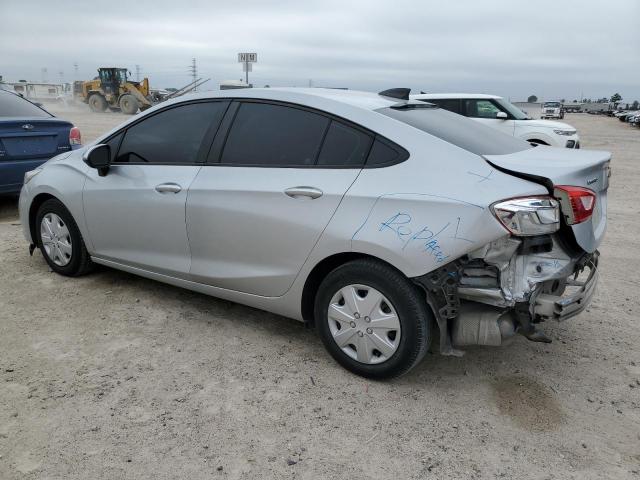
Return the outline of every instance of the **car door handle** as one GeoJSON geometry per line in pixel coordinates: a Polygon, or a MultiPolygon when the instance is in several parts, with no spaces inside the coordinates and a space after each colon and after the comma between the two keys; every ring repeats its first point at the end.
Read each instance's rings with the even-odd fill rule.
{"type": "Polygon", "coordinates": [[[316,188],[310,187],[293,187],[285,190],[284,193],[290,197],[295,198],[307,197],[313,199],[319,198],[323,195],[322,191],[316,188]]]}
{"type": "Polygon", "coordinates": [[[180,192],[182,188],[181,187],[181,186],[175,183],[164,183],[156,186],[155,189],[158,192],[163,194],[168,193],[172,193],[176,194],[180,192]]]}

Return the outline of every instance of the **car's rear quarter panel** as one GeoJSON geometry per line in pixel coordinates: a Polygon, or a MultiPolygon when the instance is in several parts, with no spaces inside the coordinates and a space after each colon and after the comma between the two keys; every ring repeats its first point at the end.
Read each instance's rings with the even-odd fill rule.
{"type": "MultiPolygon", "coordinates": [[[[302,269],[287,297],[298,297],[311,270],[326,258],[339,253],[354,252],[376,257],[392,265],[409,277],[424,275],[442,265],[507,234],[491,213],[489,206],[498,200],[519,196],[548,194],[547,190],[540,185],[505,174],[495,169],[480,157],[394,120],[384,131],[385,136],[406,148],[410,153],[410,158],[404,162],[389,167],[364,169],[349,190],[302,269]],[[396,219],[396,225],[391,225],[394,216],[400,213],[408,216],[396,219]],[[400,222],[407,220],[411,218],[402,229],[400,222]]],[[[300,312],[286,311],[286,315],[300,318],[300,312]]]]}

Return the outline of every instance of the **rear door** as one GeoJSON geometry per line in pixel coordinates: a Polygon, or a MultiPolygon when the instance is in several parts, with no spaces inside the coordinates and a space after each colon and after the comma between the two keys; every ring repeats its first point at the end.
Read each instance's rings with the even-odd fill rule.
{"type": "Polygon", "coordinates": [[[206,157],[206,151],[228,105],[226,101],[205,101],[177,105],[145,117],[107,141],[112,148],[113,162],[107,175],[102,178],[94,168],[89,170],[83,194],[86,222],[96,255],[101,258],[177,277],[189,276],[190,255],[185,222],[185,209],[188,190],[206,157]]]}
{"type": "Polygon", "coordinates": [[[219,287],[264,296],[280,296],[287,291],[349,188],[357,177],[371,148],[372,136],[359,128],[317,112],[291,105],[252,101],[233,104],[213,145],[208,163],[198,174],[190,189],[187,205],[187,226],[192,258],[191,275],[194,280],[219,287]]]}
{"type": "Polygon", "coordinates": [[[515,131],[515,121],[509,112],[505,111],[501,106],[489,99],[462,99],[462,106],[466,116],[474,119],[479,122],[497,129],[509,135],[513,136],[515,131]],[[507,115],[506,119],[496,118],[497,114],[502,112],[507,115]]]}

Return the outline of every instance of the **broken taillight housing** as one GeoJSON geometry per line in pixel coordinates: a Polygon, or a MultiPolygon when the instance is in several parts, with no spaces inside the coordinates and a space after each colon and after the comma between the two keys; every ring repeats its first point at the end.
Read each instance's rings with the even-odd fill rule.
{"type": "Polygon", "coordinates": [[[491,206],[492,211],[496,217],[508,231],[514,235],[523,236],[530,236],[554,233],[559,229],[560,223],[559,202],[550,196],[534,196],[509,199],[496,203],[491,206]]]}
{"type": "Polygon", "coordinates": [[[561,204],[562,208],[562,212],[568,225],[578,224],[587,220],[592,216],[596,201],[596,196],[595,192],[587,188],[575,186],[561,185],[554,187],[554,194],[561,204]]]}
{"type": "Polygon", "coordinates": [[[69,141],[70,145],[81,145],[81,135],[80,131],[78,127],[72,127],[69,134],[69,141]]]}

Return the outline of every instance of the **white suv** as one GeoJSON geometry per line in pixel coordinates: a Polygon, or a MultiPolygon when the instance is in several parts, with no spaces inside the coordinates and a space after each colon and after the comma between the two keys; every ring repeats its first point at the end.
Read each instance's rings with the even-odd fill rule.
{"type": "Polygon", "coordinates": [[[454,93],[452,94],[426,94],[412,95],[411,98],[435,104],[442,108],[471,118],[513,136],[521,138],[531,143],[551,146],[571,148],[580,148],[579,138],[575,128],[565,123],[545,120],[534,120],[515,106],[503,98],[495,95],[454,93]]]}

